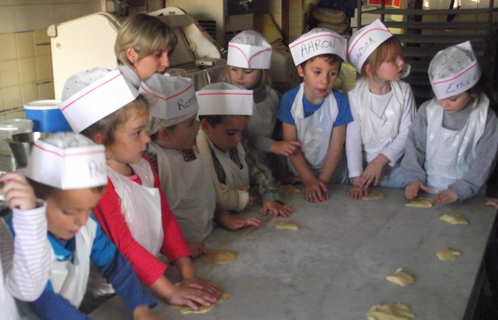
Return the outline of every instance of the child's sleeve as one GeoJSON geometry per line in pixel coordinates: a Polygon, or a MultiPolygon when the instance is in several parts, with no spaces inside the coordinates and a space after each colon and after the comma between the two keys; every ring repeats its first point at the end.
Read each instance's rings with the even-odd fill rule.
{"type": "Polygon", "coordinates": [[[407,138],[404,157],[401,162],[401,168],[404,176],[405,186],[411,183],[419,183],[426,184],[426,174],[423,165],[425,160],[426,150],[427,124],[427,112],[426,107],[430,101],[427,101],[419,108],[411,127],[407,138]]]}
{"type": "Polygon", "coordinates": [[[184,256],[191,256],[192,254],[181,230],[170,208],[166,198],[160,187],[160,181],[157,173],[153,170],[154,178],[154,187],[160,190],[161,203],[162,223],[164,235],[163,244],[161,248],[162,251],[167,257],[170,264],[177,259],[184,256]]]}
{"type": "Polygon", "coordinates": [[[147,305],[150,307],[156,306],[156,302],[138,279],[131,265],[121,253],[117,250],[115,245],[111,242],[102,230],[97,221],[97,229],[91,255],[91,260],[98,268],[100,272],[113,287],[117,293],[125,303],[128,308],[132,311],[138,306],[147,305]]]}
{"type": "Polygon", "coordinates": [[[358,118],[356,110],[356,87],[349,91],[348,94],[350,105],[350,111],[354,120],[347,125],[346,138],[346,153],[348,170],[350,178],[362,176],[363,170],[362,140],[361,135],[361,123],[358,118]]]}
{"type": "Polygon", "coordinates": [[[338,108],[338,114],[334,123],[333,127],[339,127],[339,126],[347,124],[353,121],[353,117],[351,113],[349,102],[347,97],[342,93],[337,91],[333,91],[334,96],[336,100],[338,108]]]}
{"type": "Polygon", "coordinates": [[[111,181],[109,180],[106,189],[97,206],[94,208],[93,213],[99,222],[102,229],[119,250],[128,260],[131,264],[136,274],[142,283],[146,286],[150,286],[164,273],[167,268],[165,264],[143,247],[134,239],[122,213],[121,214],[120,200],[111,181]]]}
{"type": "Polygon", "coordinates": [[[380,153],[384,154],[390,161],[389,165],[394,166],[400,160],[404,153],[407,139],[408,139],[409,130],[415,115],[416,107],[415,100],[410,85],[401,81],[402,87],[403,95],[405,103],[400,123],[398,135],[396,137],[388,146],[383,149],[380,153]]]}
{"type": "Polygon", "coordinates": [[[257,187],[259,194],[263,197],[263,201],[270,200],[280,200],[278,190],[274,187],[272,174],[270,169],[265,166],[264,164],[260,163],[253,149],[250,145],[247,140],[243,139],[241,142],[246,153],[246,160],[248,167],[250,179],[250,187],[257,187]]]}
{"type": "Polygon", "coordinates": [[[66,299],[60,295],[51,290],[47,288],[37,300],[28,303],[32,310],[37,316],[41,320],[65,320],[69,319],[74,320],[92,320],[81,312],[66,299]]]}
{"type": "Polygon", "coordinates": [[[291,110],[294,100],[297,94],[297,90],[294,95],[295,88],[293,90],[286,92],[282,98],[279,103],[279,105],[275,113],[275,117],[281,121],[288,124],[295,126],[295,122],[293,116],[292,118],[291,110]]]}
{"type": "Polygon", "coordinates": [[[449,186],[458,196],[458,200],[465,200],[477,194],[482,188],[484,186],[491,175],[496,164],[498,148],[498,121],[494,111],[488,109],[488,114],[484,131],[475,148],[475,157],[471,164],[468,172],[460,179],[456,181],[449,186]]]}
{"type": "Polygon", "coordinates": [[[7,265],[3,265],[5,277],[5,285],[8,291],[15,297],[21,300],[28,301],[33,301],[39,297],[46,285],[49,277],[49,273],[51,253],[51,247],[47,237],[46,203],[40,200],[38,200],[36,209],[26,210],[13,209],[11,224],[12,228],[15,233],[14,241],[4,221],[0,221],[2,240],[2,263],[12,261],[7,265]],[[4,260],[4,251],[12,258],[4,260]]]}

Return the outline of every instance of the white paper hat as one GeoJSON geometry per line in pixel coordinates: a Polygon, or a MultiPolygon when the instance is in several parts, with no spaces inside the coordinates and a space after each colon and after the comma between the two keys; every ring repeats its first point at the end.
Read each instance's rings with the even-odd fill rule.
{"type": "Polygon", "coordinates": [[[151,77],[144,80],[140,86],[139,93],[145,95],[151,103],[152,107],[150,113],[152,117],[163,119],[171,122],[170,126],[176,124],[193,115],[198,111],[198,106],[193,81],[189,78],[165,76],[157,73],[151,77]]]}
{"type": "Polygon", "coordinates": [[[346,40],[336,32],[323,28],[315,28],[301,36],[289,45],[290,50],[295,64],[297,66],[309,59],[316,56],[324,54],[336,54],[344,60],[346,60],[346,40]]]}
{"type": "Polygon", "coordinates": [[[79,134],[71,132],[61,132],[39,140],[34,143],[26,171],[26,176],[33,180],[43,184],[64,190],[89,188],[107,185],[107,178],[105,148],[103,145],[97,145],[91,140],[79,134]]]}
{"type": "Polygon", "coordinates": [[[126,80],[121,71],[117,69],[112,71],[102,68],[95,68],[74,74],[67,79],[62,96],[62,101],[60,108],[67,121],[75,132],[80,132],[94,123],[133,101],[137,98],[138,92],[136,88],[126,80]]]}
{"type": "Polygon", "coordinates": [[[468,41],[457,45],[449,47],[437,53],[431,61],[428,70],[429,79],[434,93],[438,99],[443,99],[457,95],[466,91],[471,88],[477,83],[481,76],[481,70],[475,56],[470,42],[468,41]]]}
{"type": "Polygon", "coordinates": [[[348,53],[348,62],[354,67],[358,73],[361,73],[362,66],[371,53],[381,44],[392,36],[392,34],[378,18],[377,20],[357,31],[349,40],[348,53]]]}
{"type": "Polygon", "coordinates": [[[217,83],[208,85],[196,93],[199,106],[198,116],[207,115],[252,115],[253,111],[253,91],[241,89],[233,85],[226,83],[217,83]]]}
{"type": "Polygon", "coordinates": [[[265,38],[259,32],[252,30],[247,30],[239,33],[229,42],[228,46],[227,65],[237,67],[251,69],[270,69],[272,48],[265,38]]]}

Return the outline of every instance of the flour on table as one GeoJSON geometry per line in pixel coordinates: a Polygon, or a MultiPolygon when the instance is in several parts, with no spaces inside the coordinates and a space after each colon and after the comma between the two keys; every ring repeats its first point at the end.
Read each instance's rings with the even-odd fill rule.
{"type": "Polygon", "coordinates": [[[386,277],[387,280],[394,283],[404,287],[414,282],[415,281],[415,277],[413,275],[403,271],[402,268],[398,268],[393,274],[386,277]]]}
{"type": "Polygon", "coordinates": [[[384,198],[384,194],[382,192],[375,190],[369,190],[369,194],[367,195],[363,195],[361,199],[364,200],[376,200],[384,198]]]}
{"type": "Polygon", "coordinates": [[[456,260],[456,257],[461,255],[462,253],[463,252],[453,249],[449,248],[445,248],[437,253],[438,258],[443,261],[452,261],[456,260]]]}
{"type": "Polygon", "coordinates": [[[184,314],[195,313],[205,313],[211,311],[215,306],[216,305],[223,302],[227,300],[231,295],[227,293],[223,293],[218,299],[216,303],[208,307],[202,305],[198,305],[199,309],[198,310],[194,310],[189,307],[184,305],[180,306],[173,306],[173,308],[177,309],[180,313],[184,314]]]}
{"type": "Polygon", "coordinates": [[[468,225],[468,221],[465,218],[458,214],[454,213],[450,213],[450,214],[443,215],[440,219],[441,220],[449,223],[455,225],[455,224],[459,224],[468,225]]]}
{"type": "Polygon", "coordinates": [[[209,250],[208,254],[204,255],[201,256],[200,259],[206,262],[211,263],[220,264],[224,264],[229,263],[233,261],[237,258],[237,252],[233,250],[230,250],[225,249],[221,250],[209,250]]]}
{"type": "Polygon", "coordinates": [[[436,199],[432,198],[420,198],[413,200],[409,203],[406,204],[406,206],[411,207],[426,208],[430,208],[435,205],[436,201],[436,199]]]}
{"type": "Polygon", "coordinates": [[[275,227],[276,229],[295,230],[299,230],[300,226],[297,224],[293,222],[289,221],[276,221],[275,223],[275,227]]]}
{"type": "Polygon", "coordinates": [[[367,314],[368,320],[405,320],[414,319],[415,315],[407,304],[399,303],[386,303],[388,304],[373,306],[367,314]]]}

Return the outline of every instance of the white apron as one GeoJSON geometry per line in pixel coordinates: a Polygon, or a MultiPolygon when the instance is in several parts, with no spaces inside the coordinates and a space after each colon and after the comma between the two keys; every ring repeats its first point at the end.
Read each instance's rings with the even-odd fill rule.
{"type": "Polygon", "coordinates": [[[451,130],[443,127],[443,120],[444,110],[434,98],[427,106],[427,119],[428,125],[427,130],[426,157],[424,166],[427,174],[427,184],[431,192],[435,193],[447,189],[450,184],[463,177],[469,170],[471,164],[475,157],[475,146],[482,135],[484,131],[487,117],[489,101],[485,95],[481,95],[478,106],[476,100],[473,105],[468,107],[472,108],[466,125],[459,130],[451,130]]]}
{"type": "MultiPolygon", "coordinates": [[[[295,122],[299,142],[301,142],[303,146],[301,150],[312,172],[316,172],[322,169],[329,145],[333,126],[338,115],[338,107],[333,92],[330,92],[323,102],[322,106],[310,116],[304,119],[304,113],[302,100],[304,92],[304,83],[302,83],[291,108],[291,114],[295,122]]],[[[294,175],[299,175],[289,160],[288,159],[289,167],[294,175]]]]}
{"type": "Polygon", "coordinates": [[[213,220],[216,203],[216,196],[212,181],[210,170],[211,166],[210,162],[211,160],[208,156],[195,152],[196,159],[192,161],[186,162],[183,157],[183,152],[176,150],[166,150],[151,141],[148,147],[152,147],[157,154],[159,175],[161,184],[161,188],[165,194],[171,209],[187,241],[201,242],[207,238],[211,232],[213,227],[213,220]]]}
{"type": "MultiPolygon", "coordinates": [[[[97,230],[97,223],[89,217],[86,224],[75,234],[75,245],[74,260],[72,264],[70,261],[58,261],[53,250],[51,252],[51,256],[50,275],[49,279],[52,285],[54,293],[58,294],[68,300],[71,304],[77,308],[79,307],[87,290],[87,284],[89,279],[91,263],[90,258],[97,230]]],[[[26,302],[18,301],[18,306],[24,320],[39,320],[37,316],[31,309],[26,302]]]]}
{"type": "MultiPolygon", "coordinates": [[[[361,78],[357,83],[357,112],[361,125],[361,131],[363,158],[367,165],[388,146],[392,143],[399,133],[399,129],[403,112],[404,104],[404,100],[400,84],[397,82],[391,82],[392,96],[384,110],[382,115],[378,116],[372,109],[372,102],[367,78],[361,78]]],[[[390,169],[388,166],[384,166],[378,185],[382,187],[399,188],[404,188],[404,183],[403,174],[398,165],[393,166],[389,163],[390,169]]]]}
{"type": "Polygon", "coordinates": [[[130,166],[139,177],[143,185],[141,185],[118,173],[108,166],[108,175],[121,201],[121,211],[124,216],[132,235],[137,242],[153,255],[157,256],[162,246],[164,236],[162,226],[162,221],[160,195],[160,189],[154,187],[154,178],[151,167],[145,159],[141,159],[137,164],[130,164],[130,166]]]}

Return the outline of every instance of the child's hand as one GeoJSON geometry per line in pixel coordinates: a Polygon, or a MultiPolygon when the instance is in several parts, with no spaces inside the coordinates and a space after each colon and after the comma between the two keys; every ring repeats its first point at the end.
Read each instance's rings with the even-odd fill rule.
{"type": "Polygon", "coordinates": [[[292,154],[302,147],[301,143],[297,141],[275,141],[271,144],[270,148],[270,152],[277,154],[283,155],[287,157],[291,156],[292,154]]]}
{"type": "Polygon", "coordinates": [[[192,254],[192,258],[195,258],[203,254],[207,254],[207,250],[205,247],[205,243],[201,242],[188,242],[188,245],[192,254]]]}
{"type": "Polygon", "coordinates": [[[1,177],[0,180],[4,184],[3,191],[7,205],[12,209],[17,208],[23,210],[27,210],[36,208],[36,198],[34,192],[32,188],[22,175],[17,173],[8,173],[1,177]]]}
{"type": "Polygon", "coordinates": [[[354,200],[357,200],[362,199],[363,196],[369,194],[369,190],[368,187],[365,187],[353,186],[349,191],[347,194],[348,197],[354,200]]]}
{"type": "Polygon", "coordinates": [[[293,211],[289,205],[285,205],[280,202],[281,201],[272,200],[268,200],[263,203],[263,206],[260,212],[264,215],[265,215],[269,212],[273,213],[273,216],[276,217],[279,215],[283,217],[289,217],[290,215],[293,211]]]}
{"type": "Polygon", "coordinates": [[[144,306],[139,306],[134,309],[133,312],[133,319],[136,320],[159,320],[163,319],[157,316],[152,313],[147,305],[142,305],[144,306]]]}
{"type": "Polygon", "coordinates": [[[326,184],[322,181],[314,177],[313,179],[307,182],[304,182],[305,186],[305,191],[304,196],[307,201],[314,202],[319,202],[328,200],[327,189],[326,184]]]}
{"type": "Polygon", "coordinates": [[[368,187],[372,182],[374,186],[377,186],[382,170],[383,166],[389,162],[389,159],[382,154],[380,154],[370,162],[365,169],[358,182],[358,186],[363,187],[368,187]]]}
{"type": "Polygon", "coordinates": [[[439,192],[436,196],[436,200],[445,204],[448,204],[456,202],[458,199],[458,195],[450,188],[447,189],[439,192]]]}
{"type": "Polygon", "coordinates": [[[409,183],[405,188],[405,195],[408,200],[412,200],[419,195],[418,194],[418,193],[420,189],[427,191],[428,189],[428,187],[421,183],[409,183]]]}
{"type": "Polygon", "coordinates": [[[214,303],[220,297],[223,292],[223,291],[220,287],[213,283],[208,282],[205,280],[196,276],[190,278],[181,280],[181,284],[186,285],[195,285],[202,289],[205,293],[209,294],[211,297],[215,299],[214,303]]]}
{"type": "Polygon", "coordinates": [[[176,283],[172,291],[166,298],[167,302],[172,305],[186,305],[194,310],[198,310],[196,303],[206,306],[210,306],[211,304],[216,302],[217,298],[207,292],[203,291],[203,286],[195,284],[187,284],[183,282],[176,283]]]}
{"type": "Polygon", "coordinates": [[[498,208],[498,199],[494,198],[493,199],[489,199],[486,203],[486,205],[490,206],[494,206],[494,207],[498,208]]]}
{"type": "Polygon", "coordinates": [[[226,228],[230,230],[237,230],[242,228],[251,226],[258,227],[261,225],[261,221],[255,218],[248,218],[244,219],[236,218],[227,214],[220,219],[220,224],[221,224],[226,228]]]}

